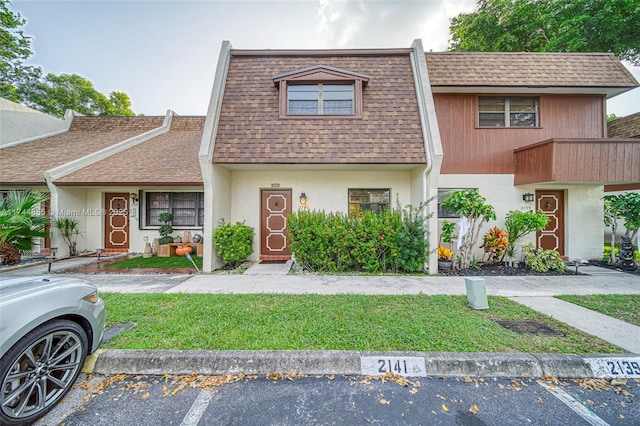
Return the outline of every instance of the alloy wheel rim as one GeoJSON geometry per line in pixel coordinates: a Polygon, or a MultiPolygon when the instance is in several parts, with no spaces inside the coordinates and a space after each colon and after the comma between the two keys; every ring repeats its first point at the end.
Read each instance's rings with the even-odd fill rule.
{"type": "Polygon", "coordinates": [[[2,411],[7,415],[14,418],[25,418],[47,409],[72,385],[78,371],[81,367],[83,349],[80,338],[76,333],[69,331],[55,331],[44,336],[34,342],[16,358],[2,382],[0,401],[2,411]]]}

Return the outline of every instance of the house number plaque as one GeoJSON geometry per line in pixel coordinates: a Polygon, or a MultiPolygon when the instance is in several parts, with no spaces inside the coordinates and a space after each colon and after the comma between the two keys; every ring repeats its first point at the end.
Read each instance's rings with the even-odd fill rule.
{"type": "Polygon", "coordinates": [[[426,369],[424,357],[405,357],[383,356],[363,356],[361,359],[361,374],[370,376],[381,375],[390,373],[402,376],[413,377],[426,377],[426,369]]]}
{"type": "Polygon", "coordinates": [[[618,378],[640,378],[640,357],[603,357],[601,358],[586,358],[583,360],[589,364],[595,377],[618,378]]]}

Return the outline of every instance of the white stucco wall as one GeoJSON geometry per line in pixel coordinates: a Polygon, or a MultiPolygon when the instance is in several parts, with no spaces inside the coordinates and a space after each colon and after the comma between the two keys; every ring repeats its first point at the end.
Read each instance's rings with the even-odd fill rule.
{"type": "Polygon", "coordinates": [[[280,189],[292,189],[293,211],[297,211],[299,207],[299,197],[301,192],[305,192],[308,200],[308,210],[323,210],[327,212],[346,212],[348,208],[348,188],[391,188],[391,202],[394,206],[397,199],[402,206],[411,203],[411,172],[407,170],[399,171],[352,171],[318,170],[305,171],[301,170],[289,171],[232,171],[230,181],[231,206],[230,217],[224,217],[226,222],[244,222],[255,229],[254,250],[251,258],[255,260],[260,256],[260,189],[271,189],[273,184],[278,184],[280,189]]]}
{"type": "MultiPolygon", "coordinates": [[[[440,176],[439,186],[441,189],[448,188],[477,188],[480,194],[487,199],[487,203],[494,206],[496,213],[497,219],[484,224],[479,238],[491,228],[495,226],[504,227],[504,220],[507,213],[511,210],[532,210],[535,206],[534,202],[529,203],[522,201],[522,195],[527,192],[535,193],[536,189],[565,190],[565,255],[572,259],[579,257],[587,259],[601,258],[603,244],[602,233],[604,228],[603,221],[602,205],[603,187],[599,185],[577,185],[557,184],[540,186],[526,185],[515,187],[513,183],[513,175],[458,175],[448,174],[440,176]]],[[[535,232],[517,241],[519,246],[529,242],[535,243],[535,232]]],[[[477,259],[482,259],[484,253],[481,248],[476,248],[473,253],[477,259]]],[[[454,219],[445,219],[450,221],[458,222],[454,219]]],[[[480,239],[477,245],[482,244],[480,239]]]]}
{"type": "MultiPolygon", "coordinates": [[[[104,228],[107,210],[104,201],[105,193],[113,193],[138,194],[141,188],[130,186],[125,187],[76,188],[66,187],[57,187],[57,204],[53,213],[73,217],[79,220],[81,224],[81,234],[77,241],[78,252],[87,251],[92,251],[105,246],[104,228]],[[61,208],[57,206],[65,206],[61,208]]],[[[140,200],[134,201],[129,196],[129,252],[140,253],[144,251],[146,242],[143,238],[147,237],[149,243],[160,236],[157,229],[139,229],[139,221],[144,212],[140,210],[142,204],[140,200]]],[[[161,190],[167,192],[189,192],[193,191],[202,192],[202,188],[184,187],[173,187],[161,190]]],[[[53,246],[59,247],[59,253],[67,253],[66,246],[62,240],[58,237],[51,242],[53,246]]],[[[202,233],[202,228],[198,227],[176,229],[173,233],[174,237],[188,229],[192,233],[202,233]]],[[[144,190],[159,190],[148,188],[142,188],[144,190]]]]}

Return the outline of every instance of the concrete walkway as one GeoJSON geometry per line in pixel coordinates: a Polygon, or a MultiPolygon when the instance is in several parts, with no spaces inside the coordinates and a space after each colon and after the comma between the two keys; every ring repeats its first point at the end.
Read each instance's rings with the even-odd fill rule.
{"type": "Polygon", "coordinates": [[[633,353],[640,354],[640,327],[579,306],[553,297],[512,297],[511,299],[530,308],[554,318],[584,332],[590,334],[633,353]]]}

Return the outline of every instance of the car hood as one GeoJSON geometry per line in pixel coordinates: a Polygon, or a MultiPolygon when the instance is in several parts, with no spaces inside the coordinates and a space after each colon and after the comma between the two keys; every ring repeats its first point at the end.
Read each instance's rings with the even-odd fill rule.
{"type": "Polygon", "coordinates": [[[0,305],[27,296],[32,296],[36,293],[46,293],[54,289],[58,289],[66,287],[85,287],[88,294],[96,290],[95,286],[88,283],[84,280],[66,277],[40,276],[0,276],[0,305]]]}

